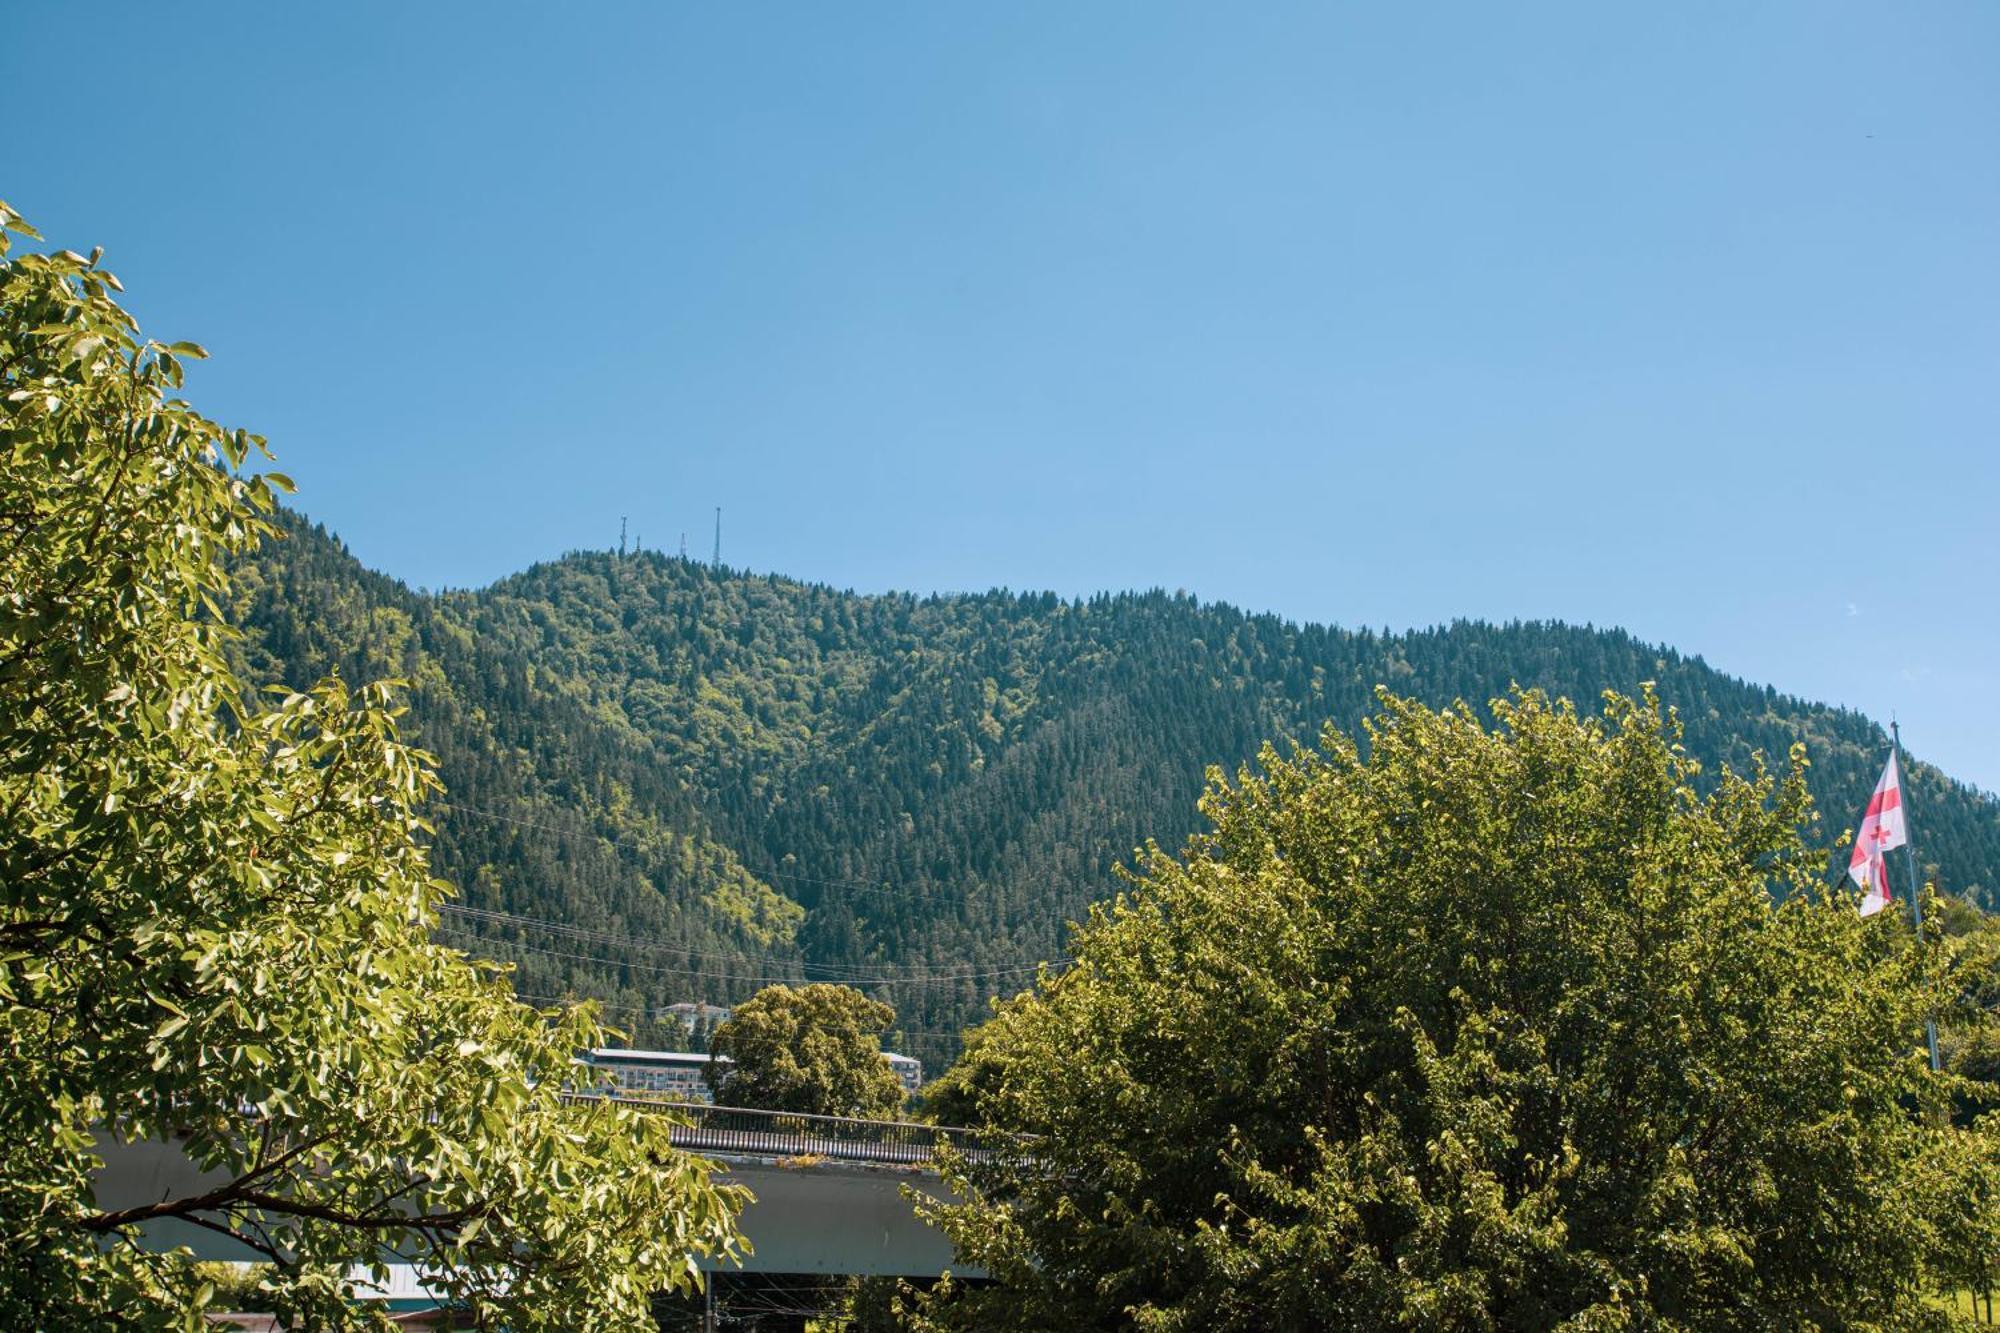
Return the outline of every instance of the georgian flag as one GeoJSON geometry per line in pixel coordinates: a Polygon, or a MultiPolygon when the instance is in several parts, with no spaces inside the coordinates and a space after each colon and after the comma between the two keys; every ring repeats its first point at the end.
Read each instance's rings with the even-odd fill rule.
{"type": "Polygon", "coordinates": [[[1890,894],[1886,869],[1886,852],[1906,843],[1905,820],[1896,758],[1893,752],[1869,802],[1860,828],[1855,838],[1848,874],[1864,891],[1858,911],[1865,917],[1879,912],[1890,903],[1890,894]]]}

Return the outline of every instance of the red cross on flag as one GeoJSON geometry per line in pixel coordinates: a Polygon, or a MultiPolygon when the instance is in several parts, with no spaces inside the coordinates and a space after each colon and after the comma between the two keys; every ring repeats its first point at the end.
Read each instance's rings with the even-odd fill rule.
{"type": "Polygon", "coordinates": [[[1896,758],[1893,752],[1869,802],[1860,828],[1855,838],[1848,874],[1863,890],[1859,911],[1865,917],[1880,911],[1888,905],[1890,897],[1886,868],[1886,852],[1906,843],[1905,820],[1896,758]]]}

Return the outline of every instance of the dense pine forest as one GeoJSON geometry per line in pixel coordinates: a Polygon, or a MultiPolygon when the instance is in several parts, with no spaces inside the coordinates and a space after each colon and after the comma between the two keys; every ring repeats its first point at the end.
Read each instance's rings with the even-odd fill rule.
{"type": "MultiPolygon", "coordinates": [[[[1881,766],[1885,737],[1871,720],[1748,684],[1620,632],[1553,624],[1462,624],[1398,634],[1305,625],[1156,591],[1066,601],[1052,594],[864,595],[648,553],[575,553],[477,591],[424,594],[364,568],[325,530],[294,518],[289,534],[239,570],[235,608],[252,678],[300,684],[329,672],[409,683],[408,732],[438,758],[449,795],[435,813],[435,869],[462,890],[446,938],[517,965],[517,989],[528,998],[596,997],[637,1042],[675,1040],[665,1004],[739,1000],[770,979],[851,980],[898,1009],[897,1045],[938,1068],[993,994],[1021,988],[1041,963],[1061,964],[1067,923],[1118,887],[1112,869],[1149,837],[1173,847],[1193,831],[1204,766],[1248,761],[1265,740],[1311,739],[1326,720],[1354,729],[1381,685],[1431,702],[1484,701],[1519,683],[1594,706],[1598,693],[1651,681],[1686,724],[1686,745],[1713,771],[1806,744],[1827,845],[1852,823],[1881,766]]],[[[1909,776],[1917,847],[1940,887],[1992,908],[2000,882],[2000,803],[1916,761],[1909,776]]]]}

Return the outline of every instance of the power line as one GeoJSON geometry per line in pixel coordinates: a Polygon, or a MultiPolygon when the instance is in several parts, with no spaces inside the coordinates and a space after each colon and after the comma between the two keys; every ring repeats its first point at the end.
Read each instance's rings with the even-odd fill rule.
{"type": "MultiPolygon", "coordinates": [[[[608,845],[636,850],[649,850],[644,843],[633,839],[612,837],[587,829],[565,828],[439,799],[433,802],[442,808],[477,817],[561,836],[581,836],[593,838],[608,845]]],[[[745,872],[754,876],[761,874],[774,878],[820,885],[847,887],[857,892],[875,894],[899,903],[908,903],[918,896],[917,891],[881,883],[815,876],[783,870],[756,872],[743,865],[745,872]]]]}
{"type": "MultiPolygon", "coordinates": [[[[607,1011],[665,1017],[671,1014],[671,1006],[620,1004],[592,995],[547,995],[516,992],[514,997],[519,1001],[538,1004],[573,1004],[590,1002],[607,1011]]],[[[893,1027],[884,1035],[910,1038],[961,1039],[964,1031],[930,1031],[893,1027]]],[[[711,1009],[732,1007],[724,1005],[708,1005],[711,1009]]]]}
{"type": "Polygon", "coordinates": [[[708,980],[744,982],[758,984],[795,984],[803,979],[792,975],[749,975],[672,967],[572,953],[517,941],[496,940],[465,928],[442,925],[437,933],[471,941],[487,946],[500,946],[517,951],[607,967],[708,980]]]}
{"type": "MultiPolygon", "coordinates": [[[[437,799],[435,805],[460,813],[563,836],[582,836],[594,838],[611,846],[642,850],[648,849],[640,840],[611,837],[590,829],[566,828],[437,799]]],[[[862,892],[875,893],[908,901],[913,892],[880,883],[815,876],[780,870],[763,872],[771,877],[830,886],[847,886],[862,892]]]]}
{"type": "Polygon", "coordinates": [[[503,911],[446,903],[439,906],[441,912],[483,922],[521,926],[588,942],[639,950],[649,953],[675,955],[693,961],[704,959],[712,963],[737,964],[752,967],[769,966],[772,960],[744,955],[719,955],[616,934],[612,932],[560,923],[503,911]]]}
{"type": "MultiPolygon", "coordinates": [[[[700,979],[765,984],[782,984],[814,980],[813,971],[823,974],[817,979],[864,987],[941,984],[1019,976],[1038,971],[1044,963],[995,968],[946,971],[918,968],[898,972],[870,971],[843,964],[799,962],[799,976],[774,976],[713,971],[704,967],[678,968],[571,953],[513,941],[499,940],[468,930],[442,927],[455,935],[485,944],[506,944],[529,952],[576,961],[700,979]]],[[[703,961],[724,966],[771,967],[771,960],[738,955],[720,955],[523,915],[456,904],[443,904],[440,911],[478,921],[509,924],[617,949],[676,956],[692,964],[703,961]]],[[[629,839],[612,838],[586,830],[568,829],[442,800],[436,804],[460,813],[563,836],[581,833],[612,845],[641,849],[642,843],[629,839]]],[[[913,895],[878,884],[774,871],[774,877],[845,887],[908,901],[913,895]]],[[[1065,969],[1072,960],[1061,954],[1045,961],[1048,966],[1065,969]]]]}
{"type": "MultiPolygon", "coordinates": [[[[536,954],[611,967],[712,980],[735,981],[762,984],[792,984],[805,979],[798,976],[750,975],[674,967],[571,953],[516,941],[496,940],[462,927],[440,926],[439,933],[452,935],[490,945],[496,944],[536,954]]],[[[973,981],[1038,972],[1046,963],[1005,968],[877,976],[873,977],[851,976],[844,983],[855,986],[933,985],[959,981],[973,981]]]]}
{"type": "MultiPolygon", "coordinates": [[[[723,964],[756,967],[773,966],[773,960],[742,955],[716,955],[616,933],[507,912],[448,903],[441,905],[439,911],[482,921],[520,926],[612,947],[679,956],[691,962],[705,959],[723,964]]],[[[846,965],[799,961],[801,971],[817,970],[848,975],[826,978],[832,980],[860,980],[875,984],[891,984],[904,980],[931,980],[1016,974],[1040,967],[1041,963],[941,971],[927,967],[905,968],[895,971],[846,965]]],[[[1060,955],[1050,963],[1064,966],[1071,960],[1060,955]]],[[[492,938],[467,931],[457,932],[488,940],[492,938]]]]}

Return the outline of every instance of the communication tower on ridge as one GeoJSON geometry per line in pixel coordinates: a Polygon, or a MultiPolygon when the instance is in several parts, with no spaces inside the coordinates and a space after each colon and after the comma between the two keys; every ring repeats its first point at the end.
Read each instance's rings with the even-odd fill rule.
{"type": "Polygon", "coordinates": [[[721,522],[722,510],[719,505],[715,511],[715,532],[712,564],[714,568],[719,569],[721,560],[721,522]]]}

